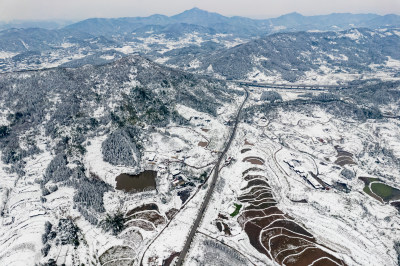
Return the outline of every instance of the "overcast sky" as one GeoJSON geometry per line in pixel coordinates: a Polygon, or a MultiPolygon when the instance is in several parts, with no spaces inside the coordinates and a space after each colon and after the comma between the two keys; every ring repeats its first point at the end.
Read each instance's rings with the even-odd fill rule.
{"type": "Polygon", "coordinates": [[[78,20],[93,17],[108,17],[147,16],[155,13],[169,15],[176,14],[188,9],[195,7],[229,16],[237,15],[258,18],[269,18],[296,11],[304,15],[310,15],[327,14],[335,12],[370,13],[387,14],[391,13],[400,14],[400,0],[0,0],[0,21],[8,21],[16,19],[30,20],[61,19],[67,19],[78,20]]]}

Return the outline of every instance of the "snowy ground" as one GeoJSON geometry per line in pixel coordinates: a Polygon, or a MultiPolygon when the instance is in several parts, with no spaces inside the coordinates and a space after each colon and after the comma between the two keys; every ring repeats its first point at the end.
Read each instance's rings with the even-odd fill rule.
{"type": "MultiPolygon", "coordinates": [[[[364,184],[358,177],[366,176],[379,178],[389,185],[398,188],[400,169],[389,160],[385,154],[369,154],[364,148],[377,144],[382,148],[393,151],[393,156],[400,157],[400,123],[395,119],[389,118],[376,121],[351,121],[336,117],[318,106],[301,111],[280,108],[270,117],[256,112],[252,125],[244,121],[240,124],[234,141],[226,157],[233,158],[222,167],[215,191],[185,261],[187,265],[211,264],[216,265],[277,265],[255,249],[239,222],[239,218],[247,204],[243,205],[237,216],[231,216],[247,182],[243,180],[243,172],[249,170],[251,174],[261,173],[267,177],[277,208],[289,216],[314,236],[318,244],[334,256],[349,265],[396,265],[398,259],[392,245],[400,228],[399,214],[394,207],[380,202],[363,192],[364,184]],[[335,187],[338,182],[346,185],[351,190],[347,193],[335,187]],[[339,150],[346,154],[348,164],[341,164],[339,150]],[[219,230],[217,223],[224,223],[229,229],[229,233],[219,230]],[[355,175],[349,178],[341,174],[345,168],[355,175]],[[261,164],[252,163],[248,158],[258,158],[261,164]]],[[[107,136],[97,135],[86,142],[86,154],[83,161],[88,175],[94,174],[114,188],[116,184],[115,177],[122,173],[135,173],[150,169],[157,171],[157,190],[132,194],[121,191],[109,191],[103,197],[106,213],[114,213],[117,209],[126,215],[132,210],[141,206],[155,204],[158,210],[139,210],[122,232],[116,236],[106,233],[83,218],[73,205],[74,190],[63,186],[46,197],[47,202],[41,202],[42,193],[38,182],[54,155],[48,151],[52,141],[40,135],[36,136],[37,145],[44,152],[27,159],[27,172],[24,178],[8,173],[6,165],[0,163],[0,210],[5,213],[0,217],[0,265],[32,265],[45,262],[41,255],[43,244],[41,239],[46,220],[56,225],[59,219],[68,217],[73,220],[80,230],[81,245],[75,249],[73,245],[60,245],[51,249],[48,257],[55,258],[58,264],[75,265],[120,265],[126,262],[137,265],[142,261],[144,265],[159,265],[170,256],[181,250],[207,190],[207,182],[203,183],[199,178],[204,172],[209,176],[230,132],[229,124],[244,96],[236,98],[234,103],[220,106],[217,118],[181,105],[177,106],[178,113],[189,120],[190,124],[186,126],[171,125],[164,128],[154,128],[143,143],[144,151],[139,167],[113,166],[103,160],[101,146],[107,136]],[[178,186],[174,183],[179,175],[186,182],[192,182],[194,186],[178,186]],[[145,216],[150,213],[157,214],[162,222],[158,223],[145,216]],[[184,203],[179,195],[182,191],[189,191],[189,197],[184,203]]],[[[302,96],[307,91],[279,90],[283,101],[293,100],[302,96]]],[[[263,89],[251,88],[251,94],[247,106],[258,105],[263,89]]],[[[326,74],[319,81],[339,81],[326,74]]],[[[3,112],[0,116],[0,125],[8,124],[3,112]]],[[[103,109],[94,110],[94,116],[101,116],[103,109]]],[[[396,66],[396,62],[391,61],[391,67],[396,66]]],[[[274,78],[265,76],[269,82],[274,78]]]]}
{"type": "MultiPolygon", "coordinates": [[[[153,34],[149,33],[146,37],[136,37],[133,33],[132,40],[128,41],[116,40],[116,44],[98,44],[98,47],[94,48],[83,46],[66,42],[54,47],[49,51],[43,51],[40,55],[33,58],[28,57],[20,59],[14,59],[13,57],[19,54],[6,51],[0,51],[0,73],[25,70],[33,70],[57,67],[63,64],[90,56],[100,52],[117,52],[127,55],[138,54],[138,53],[146,55],[150,54],[157,63],[163,63],[171,58],[163,54],[173,50],[191,46],[200,46],[207,42],[211,41],[222,45],[227,48],[233,47],[247,41],[248,40],[239,38],[226,34],[203,34],[196,32],[188,33],[183,35],[178,38],[169,37],[162,34],[153,34]]],[[[108,54],[98,56],[101,59],[111,61],[115,59],[115,55],[108,54]]],[[[193,61],[188,69],[197,67],[199,62],[193,61]]]]}
{"type": "MultiPolygon", "coordinates": [[[[266,121],[260,113],[254,124],[242,124],[234,143],[227,156],[232,156],[236,162],[221,170],[219,183],[201,226],[190,253],[187,258],[188,265],[196,265],[213,259],[214,255],[203,250],[205,238],[218,240],[228,247],[240,252],[247,262],[257,265],[273,263],[249,244],[248,236],[243,232],[236,218],[230,217],[234,203],[238,203],[241,188],[247,183],[243,181],[242,172],[254,166],[262,168],[262,174],[267,176],[279,209],[299,222],[317,239],[318,243],[335,251],[334,255],[349,265],[397,265],[397,256],[393,247],[396,233],[400,228],[400,221],[397,209],[387,204],[383,204],[364,193],[362,181],[358,180],[359,176],[379,177],[388,184],[396,187],[399,182],[399,168],[393,165],[379,163],[372,157],[362,152],[365,143],[374,142],[397,152],[400,139],[398,120],[388,119],[381,122],[369,121],[360,124],[355,121],[344,121],[318,108],[301,113],[281,108],[274,118],[266,121]],[[352,153],[355,164],[341,166],[335,162],[338,156],[337,145],[346,151],[352,153]],[[216,225],[220,213],[229,218],[223,222],[229,225],[232,235],[228,236],[218,230],[216,225]],[[266,162],[264,166],[252,165],[243,159],[250,156],[261,158],[266,162]],[[336,182],[346,183],[351,190],[348,194],[333,187],[336,182]],[[344,168],[349,169],[355,173],[355,178],[348,179],[340,174],[344,168]],[[324,182],[330,189],[324,189],[311,173],[324,182]],[[241,149],[250,150],[242,154],[241,149]]],[[[259,97],[260,93],[254,93],[249,104],[259,97]]],[[[224,263],[235,263],[226,257],[224,263]]],[[[294,94],[286,98],[297,97],[295,92],[287,92],[294,94]]],[[[220,258],[224,257],[224,252],[220,251],[220,258]]]]}

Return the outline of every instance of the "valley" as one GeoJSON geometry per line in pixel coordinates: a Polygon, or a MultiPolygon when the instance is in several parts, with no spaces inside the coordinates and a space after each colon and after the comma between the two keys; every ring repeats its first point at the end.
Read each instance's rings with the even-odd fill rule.
{"type": "Polygon", "coordinates": [[[311,265],[397,265],[400,261],[400,121],[400,30],[395,18],[388,24],[385,16],[338,14],[305,17],[294,14],[267,20],[226,17],[194,8],[179,15],[112,19],[89,19],[57,29],[22,28],[2,30],[0,37],[0,265],[311,265]],[[333,25],[330,18],[341,17],[333,25]]]}

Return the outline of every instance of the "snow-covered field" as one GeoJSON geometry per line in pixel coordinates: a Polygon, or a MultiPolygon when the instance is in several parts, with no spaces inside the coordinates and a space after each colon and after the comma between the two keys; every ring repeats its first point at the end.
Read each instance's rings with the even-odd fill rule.
{"type": "MultiPolygon", "coordinates": [[[[234,254],[245,260],[242,264],[264,265],[272,262],[249,244],[249,236],[241,229],[238,218],[230,216],[247,182],[243,180],[242,172],[257,166],[258,171],[249,173],[266,176],[278,208],[289,216],[314,236],[318,244],[326,248],[328,252],[349,265],[397,265],[397,256],[392,244],[400,227],[400,221],[397,210],[388,204],[383,204],[363,192],[363,182],[357,179],[360,175],[383,178],[388,184],[395,185],[399,183],[399,168],[392,165],[381,165],[368,155],[362,155],[363,144],[367,142],[390,142],[389,146],[395,150],[400,140],[400,135],[381,131],[377,136],[374,130],[366,129],[371,127],[382,128],[392,128],[391,132],[399,132],[398,122],[390,120],[378,123],[371,121],[359,124],[355,122],[343,121],[319,109],[312,110],[306,114],[279,109],[279,113],[266,123],[257,119],[253,125],[242,124],[234,143],[227,156],[233,157],[235,162],[221,170],[218,188],[203,221],[188,257],[188,265],[195,265],[212,261],[216,255],[211,253],[212,247],[205,248],[205,240],[221,243],[227,248],[222,251],[215,251],[224,263],[232,265],[234,254]],[[342,166],[335,162],[337,156],[336,145],[353,154],[354,164],[342,166]],[[224,221],[230,228],[231,234],[227,235],[216,227],[217,221],[224,221]],[[348,194],[335,188],[336,182],[346,183],[351,190],[348,194]],[[265,161],[265,165],[252,164],[244,160],[249,157],[260,158],[265,161]],[[349,169],[355,173],[355,177],[349,179],[340,174],[344,168],[349,169]],[[325,190],[313,176],[317,176],[324,183],[325,190]],[[225,257],[226,249],[230,249],[230,256],[225,257]],[[219,219],[221,214],[229,219],[224,220],[219,219]]],[[[244,203],[242,210],[250,205],[244,203]]]]}

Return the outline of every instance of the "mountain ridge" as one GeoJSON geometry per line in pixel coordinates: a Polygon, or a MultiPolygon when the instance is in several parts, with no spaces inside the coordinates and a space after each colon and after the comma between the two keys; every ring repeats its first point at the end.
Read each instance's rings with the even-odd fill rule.
{"type": "MultiPolygon", "coordinates": [[[[59,29],[65,29],[85,32],[94,35],[103,35],[124,34],[135,31],[138,28],[148,25],[165,25],[179,23],[193,24],[208,27],[214,27],[214,29],[222,33],[233,33],[253,36],[257,34],[272,33],[284,29],[293,31],[314,29],[321,30],[335,29],[337,27],[342,30],[354,27],[381,27],[386,26],[389,22],[389,26],[400,26],[400,16],[396,14],[379,15],[371,13],[333,13],[325,15],[320,15],[306,16],[297,12],[288,13],[277,17],[265,19],[255,19],[242,16],[225,16],[215,12],[210,12],[196,7],[171,16],[167,16],[162,14],[155,14],[143,17],[139,16],[135,17],[101,18],[102,17],[88,18],[65,26],[59,29]],[[222,23],[226,27],[221,27],[222,23]],[[234,29],[239,27],[239,31],[234,29]]],[[[15,27],[16,24],[10,24],[9,28],[3,23],[0,28],[5,29],[15,27]]],[[[40,25],[36,22],[35,26],[40,25]]],[[[29,25],[29,23],[24,24],[29,25]]]]}

